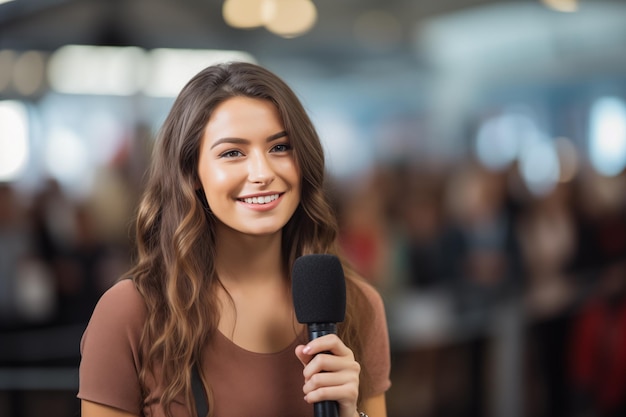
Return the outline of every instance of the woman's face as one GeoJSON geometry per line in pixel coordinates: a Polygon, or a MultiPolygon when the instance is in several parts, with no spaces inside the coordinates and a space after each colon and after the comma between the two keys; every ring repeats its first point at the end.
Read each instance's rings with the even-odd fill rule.
{"type": "Polygon", "coordinates": [[[215,109],[206,126],[200,147],[198,174],[211,211],[222,224],[238,232],[251,235],[266,235],[279,232],[292,216],[300,201],[300,172],[293,155],[290,142],[276,107],[269,101],[244,97],[233,97],[223,102],[215,109]]]}

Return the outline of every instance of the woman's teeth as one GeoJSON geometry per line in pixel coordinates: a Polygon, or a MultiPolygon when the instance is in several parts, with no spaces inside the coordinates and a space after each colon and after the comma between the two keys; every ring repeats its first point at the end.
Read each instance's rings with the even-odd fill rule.
{"type": "Polygon", "coordinates": [[[277,199],[280,196],[277,194],[272,195],[247,198],[243,199],[244,202],[250,204],[266,204],[277,199]]]}

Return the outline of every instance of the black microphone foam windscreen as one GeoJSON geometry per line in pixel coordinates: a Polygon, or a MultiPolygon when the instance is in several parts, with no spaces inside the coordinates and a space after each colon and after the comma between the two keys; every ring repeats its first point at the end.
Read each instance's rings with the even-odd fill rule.
{"type": "Polygon", "coordinates": [[[292,292],[297,320],[301,323],[336,323],[341,322],[345,319],[346,297],[345,277],[341,263],[336,256],[328,254],[313,254],[301,256],[295,260],[292,270],[292,292]]]}

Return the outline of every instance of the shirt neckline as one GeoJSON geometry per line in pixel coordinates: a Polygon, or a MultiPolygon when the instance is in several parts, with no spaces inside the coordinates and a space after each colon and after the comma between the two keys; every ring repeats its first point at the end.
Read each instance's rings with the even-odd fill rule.
{"type": "Polygon", "coordinates": [[[306,336],[305,338],[306,329],[304,329],[298,334],[296,336],[292,342],[284,348],[275,352],[258,352],[247,349],[239,345],[234,342],[228,337],[222,333],[219,329],[216,329],[216,340],[224,344],[229,345],[239,351],[249,355],[269,357],[272,356],[276,356],[284,354],[286,352],[293,352],[295,348],[298,344],[302,344],[306,343],[306,336]]]}

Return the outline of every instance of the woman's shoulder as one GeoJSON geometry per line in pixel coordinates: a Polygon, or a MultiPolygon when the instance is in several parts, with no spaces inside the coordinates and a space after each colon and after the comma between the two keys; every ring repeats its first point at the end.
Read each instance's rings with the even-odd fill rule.
{"type": "Polygon", "coordinates": [[[115,304],[119,307],[122,307],[122,304],[128,306],[145,308],[145,304],[141,295],[132,279],[124,279],[115,283],[104,292],[100,300],[101,303],[108,303],[115,304]]]}
{"type": "Polygon", "coordinates": [[[381,298],[380,294],[376,287],[372,284],[363,278],[359,276],[351,276],[350,278],[361,291],[369,298],[381,298]]]}
{"type": "Polygon", "coordinates": [[[384,304],[383,299],[380,293],[374,285],[362,278],[358,276],[350,278],[354,285],[359,289],[363,296],[372,307],[376,310],[384,310],[384,304]]]}
{"type": "Polygon", "coordinates": [[[131,279],[125,279],[117,282],[104,292],[100,298],[94,310],[92,317],[92,321],[96,318],[105,318],[110,322],[120,322],[132,326],[140,326],[146,318],[146,305],[142,297],[134,283],[131,279]]]}
{"type": "Polygon", "coordinates": [[[147,317],[145,303],[132,280],[124,280],[116,283],[103,293],[94,310],[81,339],[80,348],[81,357],[79,373],[80,386],[78,396],[79,398],[121,409],[138,415],[140,411],[138,407],[142,399],[138,373],[140,366],[140,343],[143,325],[147,317]]]}

